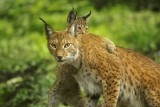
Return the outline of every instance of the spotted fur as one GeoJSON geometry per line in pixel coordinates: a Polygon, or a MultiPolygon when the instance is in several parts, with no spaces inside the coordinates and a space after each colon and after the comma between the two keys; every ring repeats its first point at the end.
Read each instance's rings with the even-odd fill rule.
{"type": "MultiPolygon", "coordinates": [[[[74,31],[75,35],[82,35],[88,33],[88,21],[87,23],[88,18],[91,14],[91,10],[87,15],[81,17],[77,17],[77,12],[75,12],[74,7],[69,13],[69,14],[67,18],[67,30],[69,27],[70,29],[74,22],[74,28],[75,26],[74,30],[76,31],[74,31]]],[[[106,48],[108,52],[113,53],[114,53],[114,52],[116,49],[116,47],[114,43],[110,40],[106,38],[106,48]]]]}
{"type": "MultiPolygon", "coordinates": [[[[102,107],[117,107],[115,106],[122,107],[160,107],[160,66],[156,63],[148,58],[134,52],[126,50],[122,48],[117,47],[116,53],[112,54],[106,51],[106,41],[102,38],[96,35],[88,33],[83,35],[75,36],[74,23],[68,31],[62,31],[56,32],[52,30],[53,33],[50,35],[48,35],[48,47],[51,53],[56,58],[57,62],[63,65],[66,64],[70,65],[76,69],[76,73],[71,73],[79,84],[83,87],[85,91],[90,97],[102,95],[104,100],[102,107]],[[51,47],[53,44],[56,45],[56,48],[51,47]],[[64,46],[68,43],[67,47],[64,46]]],[[[48,34],[48,31],[52,28],[47,28],[50,26],[46,26],[46,34],[48,34]]],[[[84,105],[87,107],[89,105],[84,105]]]]}
{"type": "MultiPolygon", "coordinates": [[[[99,95],[96,95],[96,98],[95,95],[86,98],[85,101],[80,96],[79,88],[74,88],[70,87],[72,91],[72,92],[76,92],[71,95],[67,96],[69,94],[64,94],[69,92],[65,92],[66,86],[74,85],[73,86],[77,83],[73,80],[69,82],[71,83],[67,82],[69,80],[64,81],[60,78],[63,78],[63,76],[57,76],[57,80],[54,86],[50,89],[49,96],[49,100],[50,104],[48,105],[57,105],[53,107],[57,107],[59,103],[60,102],[64,102],[69,105],[72,105],[78,107],[80,105],[85,105],[83,104],[87,103],[93,107],[95,107],[99,97],[99,95]],[[82,103],[71,103],[71,101],[74,102],[80,101],[82,103]],[[66,85],[63,85],[63,88],[60,87],[62,87],[61,84],[58,83],[61,82],[66,85]],[[65,98],[67,98],[71,100],[70,101],[66,101],[65,98]],[[53,90],[59,90],[58,92],[53,90]],[[59,98],[55,96],[59,96],[61,98],[59,98]],[[67,97],[64,98],[64,96],[65,96],[67,97]],[[77,98],[74,97],[76,96],[77,98]],[[62,99],[63,97],[64,99],[62,99]],[[91,103],[88,103],[89,102],[91,103]],[[77,104],[79,105],[76,105],[77,104]]],[[[88,27],[87,18],[90,16],[91,12],[90,13],[86,15],[81,17],[77,17],[77,13],[74,11],[74,7],[69,13],[68,17],[67,18],[67,27],[68,25],[67,30],[73,23],[73,22],[75,23],[75,27],[74,27],[76,36],[77,35],[82,35],[86,33],[88,33],[88,27]]],[[[108,39],[107,41],[106,39],[106,48],[109,52],[113,53],[116,48],[113,42],[108,39]]],[[[72,67],[70,65],[66,66],[60,65],[62,66],[57,66],[56,73],[60,75],[61,74],[65,74],[69,76],[71,78],[73,78],[73,75],[64,73],[61,73],[65,71],[59,71],[63,68],[67,73],[68,67],[68,66],[72,67]]],[[[71,69],[69,69],[69,71],[73,71],[75,70],[73,66],[73,70],[71,69]]],[[[48,47],[57,47],[51,45],[48,47]]],[[[56,59],[58,60],[58,56],[56,59]]],[[[62,42],[65,43],[65,41],[62,42]]],[[[68,87],[67,88],[68,90],[68,87]]]]}

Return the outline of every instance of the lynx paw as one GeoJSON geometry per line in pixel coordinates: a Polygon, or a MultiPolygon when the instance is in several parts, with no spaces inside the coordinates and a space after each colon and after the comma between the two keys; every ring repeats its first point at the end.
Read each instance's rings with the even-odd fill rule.
{"type": "Polygon", "coordinates": [[[111,53],[114,53],[116,49],[116,47],[114,43],[113,42],[109,42],[111,43],[107,44],[107,51],[111,53]]]}

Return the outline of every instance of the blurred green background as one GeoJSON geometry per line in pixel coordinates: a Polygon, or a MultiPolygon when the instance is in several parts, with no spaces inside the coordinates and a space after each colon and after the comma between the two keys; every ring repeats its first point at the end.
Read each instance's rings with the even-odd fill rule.
{"type": "Polygon", "coordinates": [[[134,50],[143,54],[151,58],[157,62],[160,62],[160,1],[156,0],[87,0],[80,0],[82,1],[74,0],[8,0],[0,0],[0,107],[46,107],[48,98],[48,91],[55,81],[54,68],[56,64],[53,57],[52,57],[47,49],[43,23],[37,17],[41,17],[44,19],[56,30],[61,30],[65,29],[66,25],[66,19],[69,11],[72,9],[73,5],[77,11],[79,16],[86,15],[91,9],[92,13],[89,19],[89,32],[95,33],[104,37],[109,38],[117,45],[134,50]]]}

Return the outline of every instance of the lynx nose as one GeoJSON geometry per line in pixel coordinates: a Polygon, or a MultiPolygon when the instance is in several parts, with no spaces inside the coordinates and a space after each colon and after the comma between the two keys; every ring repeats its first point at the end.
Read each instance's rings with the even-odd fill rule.
{"type": "Polygon", "coordinates": [[[59,62],[63,62],[64,61],[62,56],[57,56],[56,60],[59,62]]]}
{"type": "Polygon", "coordinates": [[[63,57],[61,56],[57,56],[58,61],[59,60],[62,60],[63,57]]]}

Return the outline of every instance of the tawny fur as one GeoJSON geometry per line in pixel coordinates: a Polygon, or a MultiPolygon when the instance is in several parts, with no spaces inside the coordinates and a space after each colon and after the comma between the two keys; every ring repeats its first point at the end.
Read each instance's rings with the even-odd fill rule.
{"type": "Polygon", "coordinates": [[[55,57],[60,55],[64,58],[62,63],[66,63],[73,66],[77,69],[77,73],[74,76],[78,82],[85,90],[87,94],[92,95],[98,95],[102,94],[104,99],[104,103],[103,107],[116,107],[116,105],[120,105],[127,104],[127,107],[160,107],[160,69],[159,65],[147,58],[134,52],[130,51],[120,48],[117,49],[116,53],[112,54],[105,50],[106,46],[105,40],[97,36],[98,35],[90,34],[80,35],[76,37],[73,36],[66,31],[62,31],[60,32],[55,32],[48,40],[48,45],[53,43],[58,44],[57,50],[53,51],[49,46],[49,49],[55,57]],[[71,43],[72,45],[66,51],[62,48],[65,43],[71,43]]]}
{"type": "MultiPolygon", "coordinates": [[[[66,66],[62,65],[58,65],[56,68],[56,72],[58,76],[57,75],[57,80],[55,84],[50,90],[49,96],[49,100],[50,104],[48,104],[54,106],[52,107],[57,107],[59,104],[64,102],[69,105],[71,105],[77,107],[80,105],[83,107],[84,103],[88,103],[90,101],[92,106],[95,105],[95,107],[99,97],[99,95],[93,95],[92,97],[86,98],[86,100],[90,100],[85,102],[80,100],[82,100],[82,97],[78,97],[80,96],[79,88],[77,86],[77,82],[73,80],[73,74],[71,74],[70,70],[72,71],[76,71],[75,70],[74,66],[72,69],[67,69],[71,67],[70,65],[66,66]],[[72,79],[69,83],[69,81],[67,78],[66,80],[62,79],[65,74],[66,76],[67,74],[68,78],[72,78],[72,79]],[[72,92],[72,95],[68,94],[69,93],[65,91],[68,90],[69,90],[68,86],[70,86],[70,91],[72,92]],[[58,84],[60,83],[66,84],[64,85],[58,84]],[[77,101],[80,101],[80,103],[77,103],[77,101]],[[75,88],[74,87],[73,89],[74,85],[76,85],[75,88]],[[55,90],[59,90],[60,91],[55,91],[55,90]],[[62,69],[63,67],[63,71],[61,71],[62,69]],[[69,74],[67,73],[65,72],[69,72],[69,74]],[[66,98],[68,99],[66,102],[66,98]],[[71,101],[73,102],[75,103],[71,103],[71,101]],[[63,73],[64,72],[66,73],[63,73]]],[[[87,18],[79,17],[76,16],[76,13],[73,8],[69,13],[67,20],[68,28],[66,29],[70,28],[71,25],[72,27],[73,21],[75,24],[75,35],[84,35],[82,34],[88,33],[88,27],[87,18]]],[[[110,52],[110,53],[114,53],[114,51],[116,48],[113,42],[108,39],[107,41],[106,39],[106,50],[110,52]]],[[[83,99],[84,101],[84,98],[83,99]]]]}
{"type": "Polygon", "coordinates": [[[80,92],[80,88],[77,82],[73,76],[73,74],[75,74],[77,70],[74,67],[67,64],[62,64],[64,65],[59,64],[61,65],[58,65],[56,71],[57,71],[56,74],[57,74],[56,76],[57,78],[55,83],[53,87],[50,89],[49,94],[49,106],[52,107],[59,107],[60,102],[61,103],[65,105],[76,107],[85,107],[85,101],[84,97],[83,100],[80,92]]]}
{"type": "MultiPolygon", "coordinates": [[[[51,53],[60,64],[62,64],[60,68],[63,69],[63,65],[67,64],[72,67],[76,68],[76,72],[71,74],[78,83],[84,88],[89,97],[102,95],[104,100],[103,107],[117,107],[115,106],[122,107],[160,107],[160,66],[153,61],[148,58],[134,52],[117,47],[117,50],[113,53],[109,53],[106,49],[106,41],[102,38],[96,35],[88,33],[83,35],[76,36],[74,31],[74,25],[69,28],[68,31],[63,31],[55,32],[50,26],[46,26],[46,30],[48,45],[49,50],[51,53]]],[[[68,70],[71,71],[67,67],[68,70]]],[[[85,105],[86,107],[89,105],[85,105]]],[[[59,70],[62,71],[64,70],[59,70]]]]}

